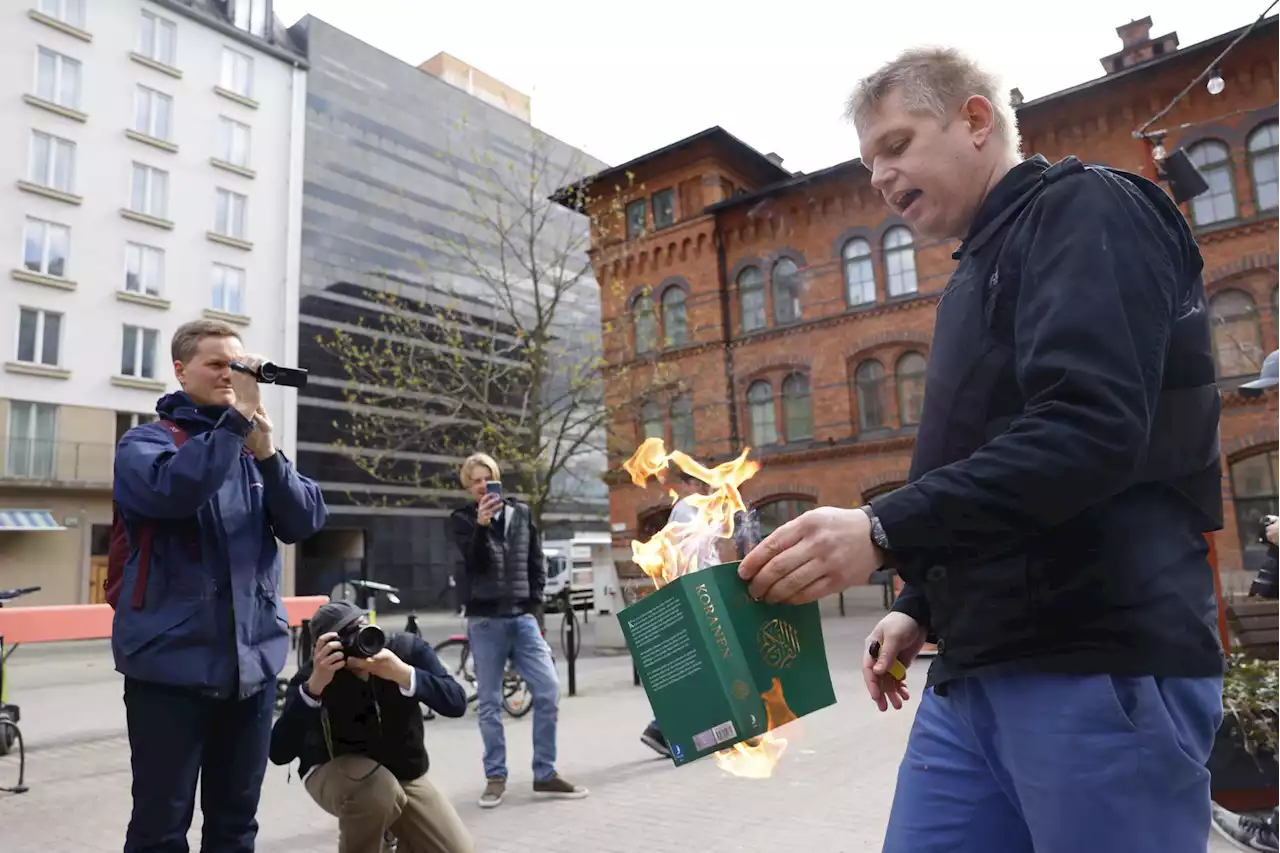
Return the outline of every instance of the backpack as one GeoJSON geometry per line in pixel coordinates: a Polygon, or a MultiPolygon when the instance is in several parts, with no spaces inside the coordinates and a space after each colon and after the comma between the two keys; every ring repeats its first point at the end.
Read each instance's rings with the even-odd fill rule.
{"type": "MultiPolygon", "coordinates": [[[[112,609],[116,609],[124,579],[125,567],[131,550],[126,523],[117,503],[113,500],[112,507],[113,515],[108,554],[108,565],[104,588],[106,600],[112,609]]],[[[138,570],[131,599],[132,608],[139,611],[144,605],[151,554],[151,549],[156,523],[149,519],[142,519],[137,523],[139,557],[138,570]]],[[[181,448],[189,436],[185,430],[172,421],[160,420],[160,424],[171,433],[176,448],[181,448]]]]}

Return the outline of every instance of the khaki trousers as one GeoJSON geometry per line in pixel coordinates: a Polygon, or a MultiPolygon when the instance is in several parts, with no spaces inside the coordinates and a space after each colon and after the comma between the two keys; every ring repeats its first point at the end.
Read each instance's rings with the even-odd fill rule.
{"type": "Polygon", "coordinates": [[[383,834],[389,830],[398,841],[398,853],[475,853],[473,839],[450,803],[425,776],[405,783],[369,757],[345,754],[318,767],[306,779],[305,788],[319,806],[339,819],[339,853],[383,853],[383,834]]]}

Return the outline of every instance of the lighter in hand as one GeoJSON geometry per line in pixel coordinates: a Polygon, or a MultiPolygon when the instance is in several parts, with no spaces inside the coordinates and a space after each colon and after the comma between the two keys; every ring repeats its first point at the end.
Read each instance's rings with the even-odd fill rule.
{"type": "MultiPolygon", "coordinates": [[[[900,661],[896,659],[893,660],[888,669],[888,674],[900,681],[905,680],[907,675],[906,669],[900,661]]],[[[869,652],[873,659],[878,660],[881,647],[879,641],[874,641],[869,648],[869,652]]]]}

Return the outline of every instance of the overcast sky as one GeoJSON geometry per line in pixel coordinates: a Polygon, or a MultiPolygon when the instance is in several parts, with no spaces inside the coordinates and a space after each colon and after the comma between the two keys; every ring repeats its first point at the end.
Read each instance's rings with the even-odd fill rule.
{"type": "Polygon", "coordinates": [[[1254,21],[1271,0],[1077,0],[1071,3],[965,3],[918,0],[873,3],[797,0],[768,4],[722,0],[659,0],[615,6],[595,0],[488,0],[482,4],[420,0],[275,0],[276,13],[288,24],[309,13],[415,66],[443,49],[532,97],[533,123],[541,129],[613,165],[717,124],[763,152],[777,151],[789,170],[813,171],[858,155],[856,135],[840,116],[851,83],[909,45],[924,42],[952,43],[983,59],[1031,99],[1101,76],[1099,58],[1121,49],[1115,27],[1150,14],[1156,36],[1175,30],[1184,47],[1254,21]]]}

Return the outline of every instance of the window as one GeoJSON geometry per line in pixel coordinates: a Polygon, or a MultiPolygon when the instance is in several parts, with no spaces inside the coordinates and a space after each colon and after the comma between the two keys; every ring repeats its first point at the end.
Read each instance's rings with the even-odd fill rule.
{"type": "Polygon", "coordinates": [[[126,247],[126,272],[123,291],[154,296],[159,296],[163,291],[164,269],[164,252],[157,248],[129,242],[126,247]]]}
{"type": "Polygon", "coordinates": [[[1247,142],[1250,175],[1253,183],[1255,199],[1259,211],[1274,210],[1280,207],[1280,125],[1275,120],[1260,126],[1250,133],[1247,142]]]}
{"type": "Polygon", "coordinates": [[[758,380],[750,385],[747,395],[752,443],[758,447],[775,444],[778,439],[774,401],[771,385],[766,380],[758,380]]]}
{"type": "Polygon", "coordinates": [[[123,327],[121,375],[149,379],[155,379],[155,362],[158,331],[127,325],[123,327]]]}
{"type": "Polygon", "coordinates": [[[886,424],[885,385],[884,369],[882,364],[875,360],[868,360],[859,364],[855,371],[855,389],[857,402],[859,427],[862,432],[884,428],[886,424]]]}
{"type": "Polygon", "coordinates": [[[628,241],[644,234],[646,222],[646,203],[644,199],[629,202],[626,208],[626,236],[628,241]]]}
{"type": "Polygon", "coordinates": [[[756,508],[757,517],[759,528],[759,534],[762,539],[773,533],[777,528],[815,507],[816,502],[811,499],[803,498],[789,498],[771,501],[756,508]]]}
{"type": "Polygon", "coordinates": [[[56,367],[59,363],[60,340],[62,317],[60,313],[30,308],[21,308],[19,312],[19,325],[16,358],[18,362],[56,367]]]}
{"type": "Polygon", "coordinates": [[[219,264],[213,264],[211,309],[239,315],[244,313],[244,304],[245,270],[219,264]]]}
{"type": "Polygon", "coordinates": [[[766,323],[763,275],[758,267],[750,266],[741,271],[737,278],[741,316],[742,333],[746,333],[764,328],[766,323]]]}
{"type": "Polygon", "coordinates": [[[669,411],[671,426],[671,450],[678,449],[692,455],[695,451],[695,434],[691,396],[687,393],[679,396],[673,401],[669,411]]]}
{"type": "Polygon", "coordinates": [[[39,47],[37,53],[35,96],[43,100],[69,109],[78,110],[80,106],[81,94],[81,62],[43,47],[39,47]]]}
{"type": "Polygon", "coordinates": [[[135,93],[135,107],[133,131],[161,140],[171,140],[171,132],[172,98],[164,93],[139,85],[135,93]]]}
{"type": "Polygon", "coordinates": [[[1193,145],[1187,152],[1189,158],[1198,168],[1208,185],[1208,190],[1191,200],[1193,223],[1198,226],[1204,226],[1235,218],[1237,214],[1228,146],[1219,140],[1208,140],[1193,145]]]}
{"type": "Polygon", "coordinates": [[[656,402],[648,401],[642,405],[642,427],[644,439],[654,438],[665,439],[665,426],[660,406],[656,402]]]}
{"type": "Polygon", "coordinates": [[[1255,454],[1230,465],[1231,482],[1236,519],[1245,568],[1256,570],[1265,558],[1267,545],[1257,542],[1261,531],[1260,520],[1267,515],[1274,514],[1279,499],[1276,479],[1277,465],[1280,461],[1276,450],[1255,454]]]}
{"type": "Polygon", "coordinates": [[[236,27],[261,38],[265,38],[268,17],[267,10],[269,0],[233,0],[233,22],[236,27]]]}
{"type": "Polygon", "coordinates": [[[674,201],[675,192],[672,188],[653,194],[653,213],[655,229],[665,228],[674,224],[675,220],[674,201]]]}
{"type": "Polygon", "coordinates": [[[28,175],[28,180],[32,183],[66,193],[73,193],[75,184],[75,143],[38,131],[33,130],[28,175]]]}
{"type": "Polygon", "coordinates": [[[176,24],[145,10],[141,14],[138,53],[147,58],[159,63],[172,67],[176,65],[176,24]]]}
{"type": "Polygon", "coordinates": [[[249,126],[220,115],[217,132],[217,158],[226,163],[247,169],[249,162],[249,126]]]}
{"type": "Polygon", "coordinates": [[[83,29],[85,24],[84,5],[83,0],[38,0],[37,8],[39,12],[49,17],[77,28],[83,29]]]}
{"type": "Polygon", "coordinates": [[[41,479],[52,479],[55,471],[56,407],[48,404],[29,402],[11,401],[6,466],[5,472],[8,476],[41,479]]]}
{"type": "Polygon", "coordinates": [[[799,272],[796,263],[788,258],[783,258],[774,265],[772,273],[772,283],[775,317],[776,323],[783,324],[798,321],[801,317],[799,272]]]}
{"type": "Polygon", "coordinates": [[[636,299],[632,309],[634,328],[636,355],[642,355],[653,351],[657,345],[657,325],[652,298],[647,295],[642,295],[636,299]]]}
{"type": "Polygon", "coordinates": [[[785,438],[788,442],[812,439],[813,434],[813,416],[809,381],[808,377],[800,373],[792,373],[783,380],[782,391],[785,438]]]}
{"type": "Polygon", "coordinates": [[[157,416],[153,413],[141,413],[117,412],[115,418],[115,442],[117,446],[125,433],[137,426],[155,421],[157,416]]]}
{"type": "Polygon", "coordinates": [[[246,196],[223,189],[218,189],[216,196],[216,207],[214,231],[219,234],[240,239],[244,239],[246,231],[245,214],[247,200],[246,196]]]}
{"type": "Polygon", "coordinates": [[[222,54],[220,84],[222,88],[246,98],[252,97],[252,58],[229,48],[224,48],[222,54]]]}
{"type": "Polygon", "coordinates": [[[688,340],[686,300],[685,292],[678,286],[673,285],[668,287],[661,296],[662,323],[665,347],[683,346],[688,340]]]}
{"type": "Polygon", "coordinates": [[[168,172],[138,163],[133,163],[132,175],[130,209],[135,212],[158,218],[167,218],[167,200],[168,172]]]}
{"type": "Polygon", "coordinates": [[[887,283],[887,293],[890,298],[916,293],[918,288],[913,241],[910,230],[904,226],[895,226],[887,231],[884,236],[884,260],[887,283]]]}
{"type": "Polygon", "coordinates": [[[1211,298],[1209,306],[1210,323],[1219,380],[1249,376],[1258,372],[1265,354],[1262,347],[1261,328],[1258,312],[1252,297],[1243,291],[1233,289],[1220,291],[1211,298]]]}
{"type": "Polygon", "coordinates": [[[65,277],[69,245],[69,227],[33,218],[27,218],[24,232],[23,266],[28,271],[48,276],[65,277]]]}
{"type": "Polygon", "coordinates": [[[925,376],[928,364],[922,354],[913,351],[903,354],[898,360],[895,371],[898,396],[900,422],[904,426],[920,424],[924,402],[925,376]]]}
{"type": "Polygon", "coordinates": [[[871,247],[867,240],[860,238],[853,238],[844,244],[842,251],[846,289],[847,306],[854,306],[875,303],[875,286],[874,265],[871,258],[871,247]]]}

